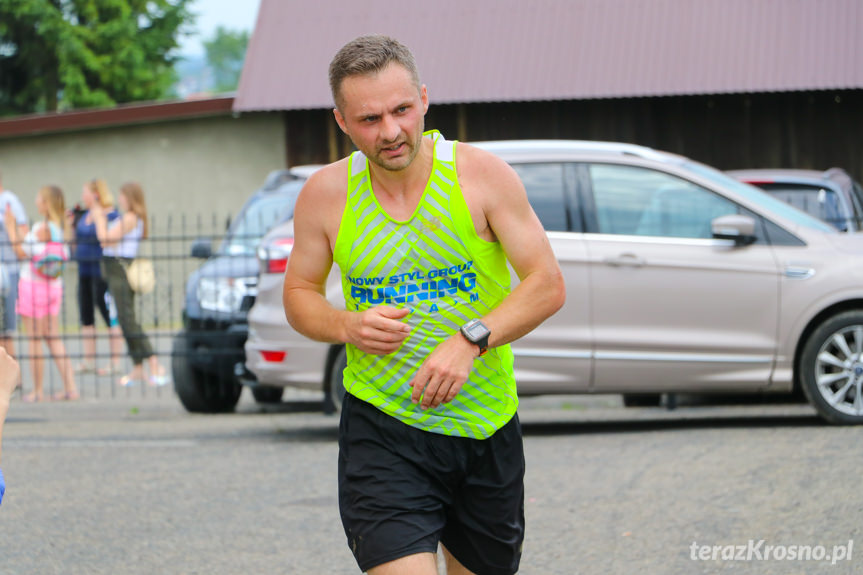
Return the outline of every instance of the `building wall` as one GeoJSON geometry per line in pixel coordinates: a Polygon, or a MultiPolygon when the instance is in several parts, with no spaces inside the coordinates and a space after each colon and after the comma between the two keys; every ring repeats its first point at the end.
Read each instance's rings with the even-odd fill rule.
{"type": "Polygon", "coordinates": [[[270,170],[284,168],[286,159],[283,124],[280,113],[188,119],[142,125],[103,128],[85,131],[27,136],[0,140],[0,169],[5,187],[17,192],[32,218],[36,216],[34,203],[36,191],[45,184],[57,184],[65,191],[68,205],[80,201],[82,183],[95,177],[105,178],[115,195],[122,183],[131,180],[140,181],[146,194],[150,215],[157,220],[184,215],[188,218],[223,218],[236,213],[248,196],[262,184],[270,170]]]}
{"type": "MultiPolygon", "coordinates": [[[[34,203],[37,190],[45,184],[57,184],[64,190],[69,207],[79,202],[83,183],[95,177],[105,178],[115,195],[124,181],[138,180],[144,188],[150,217],[150,240],[143,245],[141,254],[154,259],[157,282],[155,291],[137,299],[139,317],[147,330],[175,330],[180,329],[186,279],[202,262],[190,257],[192,242],[199,237],[213,239],[216,248],[230,216],[235,215],[252,192],[261,186],[270,170],[286,168],[284,128],[281,113],[165,121],[148,125],[102,128],[85,131],[0,139],[0,164],[4,186],[19,195],[31,219],[38,217],[34,203]]],[[[78,326],[77,279],[76,265],[72,261],[65,274],[65,301],[60,320],[65,332],[78,326]]]]}

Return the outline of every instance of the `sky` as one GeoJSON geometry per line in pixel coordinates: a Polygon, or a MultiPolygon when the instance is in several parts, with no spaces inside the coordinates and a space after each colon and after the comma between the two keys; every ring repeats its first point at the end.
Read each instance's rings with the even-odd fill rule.
{"type": "Polygon", "coordinates": [[[190,10],[198,15],[195,26],[197,30],[194,35],[181,40],[181,53],[188,56],[202,56],[204,52],[202,41],[211,37],[219,25],[232,30],[244,30],[253,31],[260,0],[193,0],[190,4],[190,10]]]}

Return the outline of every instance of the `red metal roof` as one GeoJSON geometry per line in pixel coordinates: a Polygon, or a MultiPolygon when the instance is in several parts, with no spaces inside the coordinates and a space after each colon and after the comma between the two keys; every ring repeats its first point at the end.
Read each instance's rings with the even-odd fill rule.
{"type": "Polygon", "coordinates": [[[863,2],[859,0],[436,0],[432,2],[262,0],[234,106],[235,111],[324,108],[333,106],[326,77],[329,60],[344,43],[361,34],[383,33],[397,38],[413,50],[432,103],[464,103],[490,101],[522,101],[863,88],[863,2]]]}
{"type": "Polygon", "coordinates": [[[101,109],[86,109],[52,113],[34,114],[0,119],[0,139],[4,138],[37,134],[89,129],[111,126],[150,123],[175,119],[228,115],[232,113],[233,97],[218,97],[204,99],[181,101],[137,103],[101,109]]]}

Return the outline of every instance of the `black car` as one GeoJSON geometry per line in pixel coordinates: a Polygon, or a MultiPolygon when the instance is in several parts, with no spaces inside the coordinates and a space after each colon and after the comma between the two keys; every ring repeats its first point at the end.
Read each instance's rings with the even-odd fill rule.
{"type": "MultiPolygon", "coordinates": [[[[227,233],[217,251],[213,252],[210,240],[197,240],[192,246],[192,257],[207,259],[205,263],[190,275],[186,284],[182,331],[173,339],[172,368],[175,390],[183,406],[190,412],[221,412],[234,410],[242,389],[239,378],[254,378],[245,368],[244,344],[248,334],[247,313],[254,302],[257,291],[258,264],[256,258],[256,249],[263,235],[275,225],[291,218],[296,200],[306,179],[317,167],[305,166],[288,170],[278,170],[270,173],[263,186],[250,197],[229,227],[227,233]]],[[[258,401],[270,401],[268,397],[255,396],[258,401]]]]}

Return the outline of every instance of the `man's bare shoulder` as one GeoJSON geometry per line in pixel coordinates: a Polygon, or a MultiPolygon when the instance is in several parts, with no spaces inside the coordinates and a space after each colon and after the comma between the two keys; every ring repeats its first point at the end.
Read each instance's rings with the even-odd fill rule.
{"type": "Polygon", "coordinates": [[[329,206],[340,198],[342,204],[346,195],[348,179],[348,160],[347,158],[325,166],[312,174],[304,185],[298,201],[311,206],[329,206]]]}
{"type": "Polygon", "coordinates": [[[483,190],[500,192],[507,189],[523,190],[520,179],[512,167],[497,155],[472,145],[459,142],[456,149],[456,166],[460,184],[465,188],[475,191],[483,190]]]}

